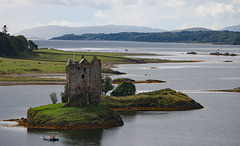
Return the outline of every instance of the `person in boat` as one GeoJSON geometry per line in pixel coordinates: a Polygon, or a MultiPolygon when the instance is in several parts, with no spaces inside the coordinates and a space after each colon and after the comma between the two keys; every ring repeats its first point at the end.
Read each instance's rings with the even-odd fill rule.
{"type": "Polygon", "coordinates": [[[55,138],[52,134],[50,137],[51,140],[55,140],[55,138]]]}

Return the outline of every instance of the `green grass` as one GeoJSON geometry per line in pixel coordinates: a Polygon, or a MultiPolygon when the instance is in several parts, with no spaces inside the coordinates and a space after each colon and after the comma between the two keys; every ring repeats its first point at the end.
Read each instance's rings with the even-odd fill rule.
{"type": "Polygon", "coordinates": [[[128,78],[117,78],[112,81],[113,82],[120,82],[129,81],[134,82],[135,80],[128,78]]]}
{"type": "Polygon", "coordinates": [[[125,73],[113,70],[109,68],[103,68],[101,69],[102,73],[118,74],[127,74],[125,73]]]}
{"type": "MultiPolygon", "coordinates": [[[[66,64],[69,58],[73,59],[73,52],[62,51],[58,50],[50,49],[40,49],[37,51],[33,51],[32,55],[28,55],[16,58],[8,58],[0,57],[0,74],[14,74],[33,73],[64,73],[66,64]]],[[[103,63],[114,63],[125,62],[128,58],[117,55],[123,55],[120,53],[104,53],[82,52],[75,52],[75,57],[76,61],[80,61],[82,55],[84,55],[87,60],[90,61],[95,54],[102,62],[103,63]]]]}
{"type": "Polygon", "coordinates": [[[114,108],[129,107],[152,107],[175,108],[194,109],[198,109],[203,107],[198,103],[193,100],[185,94],[176,91],[171,89],[162,89],[164,90],[159,90],[151,92],[136,94],[138,95],[126,96],[122,97],[106,96],[102,96],[102,106],[88,105],[81,106],[75,107],[63,107],[64,103],[55,104],[51,104],[28,109],[28,123],[32,125],[58,126],[73,126],[97,124],[101,125],[118,122],[121,126],[122,121],[120,117],[116,112],[111,109],[107,108],[108,107],[114,108]]]}
{"type": "Polygon", "coordinates": [[[0,57],[0,74],[4,75],[5,74],[14,74],[33,73],[61,73],[65,71],[65,66],[63,66],[67,63],[60,62],[42,61],[23,59],[16,59],[6,58],[0,57]]]}
{"type": "MultiPolygon", "coordinates": [[[[4,75],[7,74],[14,74],[35,73],[64,73],[65,71],[65,67],[68,60],[70,57],[74,62],[74,53],[75,55],[75,61],[80,61],[80,60],[83,54],[87,60],[90,61],[94,55],[98,57],[102,62],[103,63],[126,63],[129,58],[127,57],[123,57],[123,55],[129,56],[134,55],[139,55],[135,53],[109,53],[103,52],[105,53],[97,52],[73,52],[63,51],[51,49],[39,49],[39,50],[32,52],[31,55],[27,54],[22,55],[18,57],[12,58],[8,58],[0,57],[0,74],[4,75]]],[[[168,60],[155,59],[144,59],[145,61],[150,62],[172,62],[168,60]]],[[[139,54],[142,55],[144,54],[139,54]]]]}
{"type": "Polygon", "coordinates": [[[199,103],[197,103],[188,96],[187,95],[180,92],[176,92],[175,90],[169,89],[162,89],[164,90],[160,90],[144,93],[142,93],[130,96],[115,97],[113,96],[102,96],[102,104],[108,107],[169,107],[167,108],[181,107],[185,106],[185,107],[197,105],[199,103]]]}
{"type": "Polygon", "coordinates": [[[116,62],[121,62],[127,59],[126,57],[118,56],[122,53],[110,53],[92,52],[73,52],[65,51],[50,49],[39,49],[38,51],[34,51],[35,56],[34,54],[31,58],[31,56],[27,56],[25,59],[37,60],[45,61],[62,62],[66,63],[69,58],[72,58],[72,62],[75,54],[75,61],[80,61],[80,60],[83,54],[87,60],[90,61],[94,55],[98,57],[103,63],[116,62]]]}
{"type": "Polygon", "coordinates": [[[0,81],[56,81],[54,82],[61,81],[66,81],[65,79],[55,78],[44,78],[32,77],[18,76],[6,76],[0,75],[0,81]]]}
{"type": "MultiPolygon", "coordinates": [[[[57,50],[49,49],[40,49],[37,51],[33,51],[33,55],[29,55],[16,58],[6,58],[0,57],[0,74],[14,74],[33,73],[64,73],[66,64],[69,58],[73,59],[73,52],[69,52],[57,50]]],[[[119,54],[109,53],[102,53],[82,52],[76,52],[75,55],[76,61],[80,61],[82,55],[84,55],[87,60],[91,61],[93,55],[97,55],[100,60],[101,58],[102,63],[107,63],[112,62],[114,63],[123,62],[128,58],[122,57],[118,57],[117,55],[119,54]]]]}
{"type": "Polygon", "coordinates": [[[65,104],[61,103],[58,103],[60,104],[51,104],[43,106],[32,108],[28,110],[28,120],[38,121],[38,124],[41,125],[41,124],[54,125],[62,124],[63,123],[68,125],[71,123],[90,123],[94,121],[97,121],[98,123],[105,122],[106,119],[113,119],[113,117],[119,117],[119,115],[114,111],[108,108],[101,106],[88,105],[76,107],[61,107],[65,104]]]}

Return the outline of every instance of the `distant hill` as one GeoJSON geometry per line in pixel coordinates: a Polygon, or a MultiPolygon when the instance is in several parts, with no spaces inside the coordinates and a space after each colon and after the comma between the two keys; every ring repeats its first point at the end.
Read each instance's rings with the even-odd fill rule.
{"type": "Polygon", "coordinates": [[[84,27],[73,27],[57,26],[51,25],[49,26],[45,26],[28,29],[27,29],[15,34],[16,35],[23,35],[28,38],[34,39],[49,39],[56,36],[60,36],[66,34],[74,34],[79,35],[89,33],[110,33],[129,32],[162,32],[165,30],[146,27],[133,26],[115,25],[94,26],[84,27]]]}
{"type": "Polygon", "coordinates": [[[179,30],[175,30],[171,32],[175,32],[188,31],[194,31],[192,32],[201,31],[213,31],[210,29],[198,27],[194,27],[192,28],[188,28],[179,30]]]}
{"type": "Polygon", "coordinates": [[[183,31],[179,32],[175,32],[149,33],[125,32],[118,33],[104,34],[103,33],[97,34],[83,34],[81,35],[69,34],[58,37],[55,37],[50,40],[98,40],[119,41],[131,41],[152,42],[165,42],[186,43],[204,43],[223,44],[236,45],[240,45],[240,32],[222,31],[183,31]]]}
{"type": "Polygon", "coordinates": [[[227,30],[231,31],[240,32],[240,25],[234,25],[236,26],[231,26],[221,29],[222,30],[227,30]]]}

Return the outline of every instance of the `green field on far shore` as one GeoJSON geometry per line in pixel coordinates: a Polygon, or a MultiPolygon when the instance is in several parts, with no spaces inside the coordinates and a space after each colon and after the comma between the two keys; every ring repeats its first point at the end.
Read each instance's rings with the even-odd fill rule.
{"type": "MultiPolygon", "coordinates": [[[[35,51],[30,55],[25,55],[22,57],[18,57],[10,58],[0,57],[0,75],[13,74],[35,73],[64,73],[65,71],[65,66],[69,58],[71,58],[73,62],[74,60],[79,62],[83,54],[88,61],[92,61],[91,60],[94,55],[98,57],[102,62],[103,64],[110,63],[126,63],[128,59],[132,59],[130,58],[122,56],[125,55],[129,56],[134,55],[143,55],[145,54],[123,53],[111,53],[89,52],[70,52],[51,49],[40,49],[36,51],[35,51]]],[[[158,59],[156,60],[150,60],[153,61],[165,61],[163,60],[158,59]]],[[[148,55],[150,54],[146,54],[144,55],[148,55]]],[[[145,59],[148,60],[150,59],[145,59]]]]}

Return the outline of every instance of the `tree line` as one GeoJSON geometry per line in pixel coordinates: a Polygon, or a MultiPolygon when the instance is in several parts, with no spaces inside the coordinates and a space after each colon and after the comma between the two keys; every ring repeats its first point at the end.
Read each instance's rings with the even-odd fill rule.
{"type": "Polygon", "coordinates": [[[153,42],[166,42],[187,43],[204,43],[223,44],[236,45],[240,45],[240,32],[222,31],[182,31],[180,32],[172,32],[152,33],[148,33],[126,32],[116,33],[106,34],[102,33],[96,34],[85,34],[79,35],[69,34],[58,37],[55,37],[50,40],[102,40],[123,41],[132,41],[153,42]]]}
{"type": "Polygon", "coordinates": [[[6,32],[8,32],[7,26],[5,24],[3,28],[2,27],[2,32],[0,32],[0,56],[16,56],[20,54],[22,52],[30,52],[38,49],[38,45],[36,45],[33,41],[29,40],[27,40],[23,35],[13,36],[12,36],[6,32]]]}

